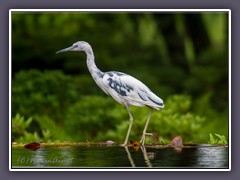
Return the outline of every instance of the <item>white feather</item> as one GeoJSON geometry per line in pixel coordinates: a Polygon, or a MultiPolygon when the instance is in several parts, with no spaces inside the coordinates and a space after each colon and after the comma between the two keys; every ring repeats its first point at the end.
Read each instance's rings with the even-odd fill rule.
{"type": "Polygon", "coordinates": [[[164,107],[162,99],[161,99],[156,95],[144,84],[140,81],[133,77],[124,73],[118,72],[116,72],[112,71],[114,72],[109,72],[105,73],[102,80],[103,86],[101,87],[104,91],[105,92],[110,95],[117,101],[122,104],[125,104],[137,106],[148,106],[157,109],[163,108],[164,107]],[[119,90],[116,86],[115,88],[110,86],[110,79],[116,84],[120,85],[119,90]],[[117,91],[122,91],[120,90],[124,91],[122,94],[117,91]],[[132,89],[129,88],[134,88],[132,89]]]}

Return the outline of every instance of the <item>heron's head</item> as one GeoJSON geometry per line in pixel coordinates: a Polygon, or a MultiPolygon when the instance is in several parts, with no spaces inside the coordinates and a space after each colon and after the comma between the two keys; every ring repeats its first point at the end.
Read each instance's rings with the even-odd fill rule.
{"type": "Polygon", "coordinates": [[[91,49],[91,47],[87,42],[83,41],[79,41],[75,43],[71,46],[67,48],[61,50],[55,53],[61,53],[69,51],[85,51],[85,52],[91,49]]]}

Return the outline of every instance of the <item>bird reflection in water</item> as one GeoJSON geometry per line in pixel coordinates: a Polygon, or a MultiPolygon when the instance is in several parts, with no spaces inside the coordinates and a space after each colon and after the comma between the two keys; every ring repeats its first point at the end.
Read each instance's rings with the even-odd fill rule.
{"type": "Polygon", "coordinates": [[[130,163],[131,165],[131,167],[136,167],[136,165],[129,150],[129,148],[131,148],[135,150],[136,151],[140,150],[138,149],[140,148],[142,152],[143,157],[147,167],[153,167],[151,161],[149,160],[153,160],[155,156],[155,153],[153,152],[147,152],[145,146],[124,146],[126,152],[130,163]]]}

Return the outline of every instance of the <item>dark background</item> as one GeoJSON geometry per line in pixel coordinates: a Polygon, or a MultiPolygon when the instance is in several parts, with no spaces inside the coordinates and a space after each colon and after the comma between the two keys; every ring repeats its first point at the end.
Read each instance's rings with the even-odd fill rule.
{"type": "MultiPolygon", "coordinates": [[[[208,143],[210,133],[223,135],[228,139],[228,12],[111,12],[12,12],[12,98],[13,134],[12,141],[17,142],[46,141],[102,141],[110,139],[120,143],[124,139],[128,124],[128,114],[124,107],[116,105],[116,103],[105,96],[94,83],[86,67],[84,53],[74,53],[56,54],[55,52],[71,45],[75,42],[81,40],[87,41],[92,45],[97,65],[104,71],[117,70],[133,75],[148,85],[152,91],[161,97],[166,104],[162,112],[154,113],[149,131],[159,134],[165,143],[178,134],[183,138],[185,143],[208,143]],[[28,118],[33,118],[30,124],[24,124],[28,118]]],[[[139,139],[148,113],[139,108],[132,108],[133,115],[136,119],[132,135],[133,139],[139,139]]]]}

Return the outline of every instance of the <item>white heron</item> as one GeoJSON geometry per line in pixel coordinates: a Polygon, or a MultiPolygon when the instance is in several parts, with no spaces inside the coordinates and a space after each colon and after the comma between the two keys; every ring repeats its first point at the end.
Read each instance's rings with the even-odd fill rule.
{"type": "Polygon", "coordinates": [[[129,105],[138,106],[143,107],[141,106],[146,106],[150,108],[146,123],[143,131],[141,140],[140,141],[141,145],[144,145],[145,141],[146,135],[152,135],[152,133],[148,133],[146,132],[150,119],[153,109],[159,109],[164,107],[163,100],[153,93],[147,86],[137,79],[127,74],[121,72],[111,71],[107,72],[103,72],[99,70],[95,63],[94,59],[94,54],[91,46],[87,42],[83,41],[79,41],[75,43],[70,47],[66,48],[59,51],[56,53],[61,53],[69,51],[84,51],[87,56],[87,66],[91,75],[98,86],[108,95],[112,96],[115,100],[121,104],[125,105],[126,108],[130,117],[130,122],[126,137],[124,143],[121,145],[125,146],[128,144],[128,140],[130,132],[132,127],[133,121],[133,117],[129,109],[129,105]]]}

